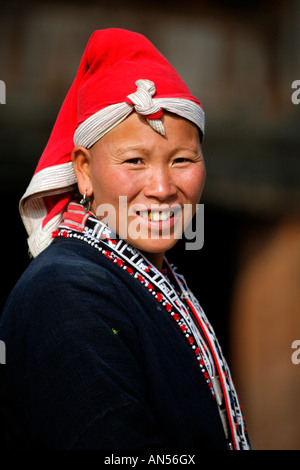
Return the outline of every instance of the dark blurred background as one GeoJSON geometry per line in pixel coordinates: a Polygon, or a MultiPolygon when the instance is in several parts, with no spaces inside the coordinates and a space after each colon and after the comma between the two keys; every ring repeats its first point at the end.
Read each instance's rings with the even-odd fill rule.
{"type": "Polygon", "coordinates": [[[45,145],[63,100],[75,76],[80,59],[91,33],[97,29],[116,27],[134,30],[147,36],[169,60],[203,104],[206,114],[206,134],[203,148],[207,167],[207,181],[202,201],[205,205],[205,232],[204,247],[198,251],[186,251],[183,239],[168,256],[183,272],[214,326],[233,373],[248,425],[250,438],[254,449],[300,449],[300,366],[292,362],[292,342],[300,337],[300,178],[299,135],[300,107],[291,102],[293,80],[300,80],[300,0],[224,1],[213,0],[157,1],[60,1],[46,2],[2,0],[0,7],[0,79],[6,83],[6,104],[0,106],[0,186],[2,209],[1,242],[2,253],[1,310],[11,289],[30,261],[27,252],[26,234],[18,214],[18,202],[26,188],[45,145]]]}

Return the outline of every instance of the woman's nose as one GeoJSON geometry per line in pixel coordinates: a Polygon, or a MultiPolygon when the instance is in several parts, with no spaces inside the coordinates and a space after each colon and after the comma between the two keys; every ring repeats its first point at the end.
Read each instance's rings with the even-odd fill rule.
{"type": "Polygon", "coordinates": [[[166,201],[170,198],[172,198],[176,195],[177,191],[176,185],[172,180],[172,178],[168,169],[159,167],[161,168],[154,168],[149,172],[147,180],[145,182],[144,195],[149,198],[154,198],[160,201],[166,201]]]}

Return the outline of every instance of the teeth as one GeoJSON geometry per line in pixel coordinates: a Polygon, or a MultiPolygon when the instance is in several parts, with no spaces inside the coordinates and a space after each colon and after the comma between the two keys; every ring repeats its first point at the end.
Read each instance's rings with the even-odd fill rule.
{"type": "Polygon", "coordinates": [[[144,219],[148,219],[148,211],[141,211],[140,214],[144,219]]]}
{"type": "Polygon", "coordinates": [[[157,222],[161,221],[165,221],[167,220],[174,215],[174,212],[172,211],[169,212],[165,211],[162,212],[158,211],[140,211],[139,214],[145,219],[151,221],[157,222]]]}

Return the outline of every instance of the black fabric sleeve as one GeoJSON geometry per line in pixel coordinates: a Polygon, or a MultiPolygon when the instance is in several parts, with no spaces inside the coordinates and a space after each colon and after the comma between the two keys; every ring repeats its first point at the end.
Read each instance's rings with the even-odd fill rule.
{"type": "Polygon", "coordinates": [[[139,342],[136,327],[130,319],[121,287],[114,284],[106,271],[100,269],[95,273],[91,266],[65,266],[66,273],[60,267],[48,269],[46,273],[41,271],[36,278],[34,272],[29,284],[25,284],[15,292],[13,303],[8,309],[14,318],[19,318],[15,331],[7,345],[7,369],[14,394],[19,394],[21,419],[30,441],[38,448],[64,449],[125,450],[167,450],[167,443],[152,414],[147,399],[147,389],[143,373],[142,346],[139,342]]]}

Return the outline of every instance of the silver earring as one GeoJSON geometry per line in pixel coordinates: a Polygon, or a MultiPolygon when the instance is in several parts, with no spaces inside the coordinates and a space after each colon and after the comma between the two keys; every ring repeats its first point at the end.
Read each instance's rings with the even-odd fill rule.
{"type": "Polygon", "coordinates": [[[88,196],[87,198],[86,191],[80,201],[80,203],[84,208],[87,213],[90,209],[90,200],[88,196]]]}

